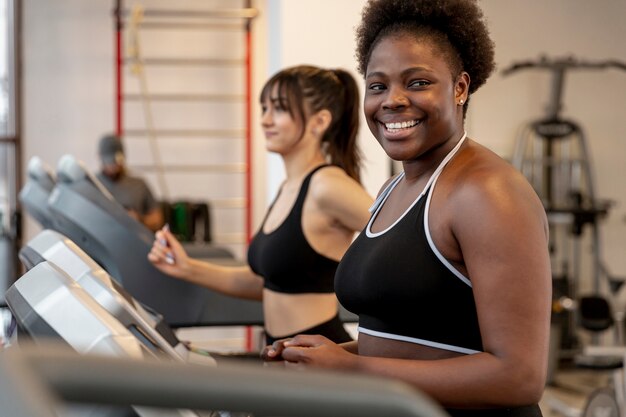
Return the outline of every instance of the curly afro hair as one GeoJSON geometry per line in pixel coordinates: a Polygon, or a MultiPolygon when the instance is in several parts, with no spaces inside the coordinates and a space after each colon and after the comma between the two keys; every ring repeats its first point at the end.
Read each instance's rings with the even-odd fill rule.
{"type": "Polygon", "coordinates": [[[356,32],[357,47],[356,54],[359,72],[364,76],[373,49],[382,38],[391,35],[407,34],[419,38],[426,36],[441,47],[447,58],[450,66],[457,74],[461,71],[467,71],[471,80],[469,91],[470,95],[484,84],[495,68],[494,55],[494,44],[489,35],[483,14],[475,0],[370,0],[363,10],[361,22],[356,32]]]}

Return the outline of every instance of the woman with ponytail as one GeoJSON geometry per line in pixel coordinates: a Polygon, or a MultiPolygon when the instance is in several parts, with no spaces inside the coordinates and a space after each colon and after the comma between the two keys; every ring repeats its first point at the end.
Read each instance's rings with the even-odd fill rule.
{"type": "Polygon", "coordinates": [[[298,334],[320,334],[338,343],[351,341],[338,316],[338,304],[334,291],[334,275],[339,262],[357,232],[367,223],[372,199],[360,184],[360,158],[356,142],[359,122],[359,96],[356,81],[348,72],[340,69],[329,70],[311,66],[297,66],[280,71],[267,81],[261,93],[262,123],[267,150],[281,156],[285,167],[286,178],[248,249],[248,265],[239,267],[223,266],[189,258],[178,241],[167,229],[158,231],[149,258],[159,269],[175,278],[192,282],[231,296],[263,301],[267,344],[298,334]]]}

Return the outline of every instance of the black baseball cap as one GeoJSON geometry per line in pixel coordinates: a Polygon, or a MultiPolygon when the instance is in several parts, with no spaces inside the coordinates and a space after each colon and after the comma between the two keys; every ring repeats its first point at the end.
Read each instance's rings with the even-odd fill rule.
{"type": "Polygon", "coordinates": [[[101,160],[104,165],[122,165],[124,161],[124,150],[121,138],[118,136],[111,134],[102,137],[99,143],[98,151],[101,160]]]}

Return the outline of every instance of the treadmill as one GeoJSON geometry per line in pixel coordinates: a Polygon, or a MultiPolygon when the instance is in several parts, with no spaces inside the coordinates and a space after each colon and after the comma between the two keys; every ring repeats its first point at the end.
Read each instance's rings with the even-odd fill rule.
{"type": "Polygon", "coordinates": [[[48,262],[64,272],[67,276],[78,284],[110,314],[135,335],[140,338],[147,338],[172,359],[182,361],[192,361],[196,363],[202,363],[215,364],[215,360],[210,356],[193,354],[178,338],[172,329],[163,319],[161,315],[144,307],[113,279],[94,261],[72,241],[66,237],[52,230],[44,230],[28,242],[19,252],[20,259],[28,271],[40,263],[48,262]]]}
{"type": "MultiPolygon", "coordinates": [[[[69,346],[81,354],[95,354],[144,360],[169,360],[173,357],[157,341],[133,326],[127,327],[110,314],[73,279],[51,262],[43,261],[34,266],[8,289],[6,296],[6,301],[16,320],[18,327],[18,343],[26,338],[43,345],[52,340],[69,346]]],[[[185,417],[199,417],[198,412],[182,409],[161,409],[139,406],[116,408],[102,407],[95,405],[82,405],[73,408],[68,417],[185,417]]],[[[210,411],[210,416],[220,415],[210,411]]]]}
{"type": "Polygon", "coordinates": [[[27,181],[18,194],[19,201],[29,215],[30,215],[45,229],[49,229],[54,228],[53,223],[53,218],[48,209],[48,199],[56,182],[54,171],[38,157],[34,156],[29,161],[27,168],[27,181]]]}
{"type": "MultiPolygon", "coordinates": [[[[57,169],[57,182],[48,201],[48,206],[54,219],[54,229],[72,240],[106,271],[137,300],[162,314],[168,324],[172,326],[240,325],[263,325],[263,316],[261,302],[244,300],[220,294],[197,285],[175,279],[159,271],[147,258],[155,235],[143,225],[129,216],[124,208],[114,200],[101,183],[80,162],[70,155],[66,155],[60,159],[57,169]]],[[[223,248],[211,247],[206,256],[216,261],[233,259],[231,253],[223,248]]]]}

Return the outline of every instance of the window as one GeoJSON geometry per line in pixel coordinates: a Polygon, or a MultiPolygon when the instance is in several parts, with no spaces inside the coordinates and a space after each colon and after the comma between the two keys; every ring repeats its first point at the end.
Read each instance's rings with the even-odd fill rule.
{"type": "Polygon", "coordinates": [[[16,253],[20,220],[17,214],[17,195],[19,184],[19,169],[20,163],[17,94],[18,89],[17,74],[17,22],[17,9],[21,0],[0,0],[0,303],[4,298],[4,290],[16,279],[17,263],[16,253]]]}

